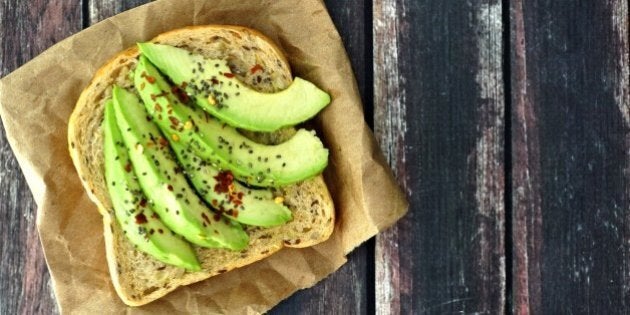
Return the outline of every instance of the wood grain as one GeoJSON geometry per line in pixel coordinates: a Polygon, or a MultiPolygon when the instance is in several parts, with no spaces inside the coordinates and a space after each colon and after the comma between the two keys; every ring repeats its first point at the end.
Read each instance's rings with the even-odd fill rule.
{"type": "MultiPolygon", "coordinates": [[[[406,106],[406,91],[401,84],[406,78],[401,75],[399,65],[399,51],[401,44],[398,37],[402,31],[401,27],[404,21],[401,17],[397,0],[373,1],[373,29],[374,61],[373,65],[374,81],[374,130],[377,140],[399,183],[403,189],[407,188],[405,173],[405,166],[406,106]]],[[[409,268],[411,264],[403,264],[402,269],[400,250],[398,244],[400,235],[398,230],[406,228],[400,226],[411,221],[412,212],[403,221],[376,237],[374,261],[375,269],[375,311],[379,314],[401,314],[401,298],[409,298],[412,285],[412,272],[409,268]]]]}
{"type": "Polygon", "coordinates": [[[525,41],[522,1],[515,1],[513,5],[511,30],[514,45],[511,53],[512,57],[512,72],[511,85],[513,110],[512,115],[512,190],[512,224],[513,256],[513,311],[517,314],[540,313],[541,285],[540,281],[541,211],[540,170],[538,128],[534,105],[531,101],[527,86],[526,39],[525,41]]]}
{"type": "MultiPolygon", "coordinates": [[[[0,127],[0,240],[0,314],[53,314],[57,312],[49,276],[36,229],[36,206],[4,134],[4,128],[0,127]]],[[[30,1],[2,0],[0,4],[0,76],[4,76],[29,60],[50,46],[81,29],[81,10],[80,1],[57,0],[53,1],[34,0],[30,1]]]]}
{"type": "Polygon", "coordinates": [[[472,3],[457,1],[389,1],[374,1],[374,67],[375,133],[387,158],[410,199],[410,213],[390,231],[378,236],[376,246],[376,312],[380,314],[443,313],[503,313],[505,300],[504,223],[504,86],[502,72],[502,7],[500,1],[479,1],[472,3]]]}
{"type": "Polygon", "coordinates": [[[102,20],[127,10],[149,2],[152,0],[87,0],[84,5],[87,13],[85,21],[88,25],[86,26],[92,25],[102,20]]]}
{"type": "Polygon", "coordinates": [[[514,293],[513,311],[518,314],[539,313],[557,314],[562,313],[622,314],[630,312],[629,274],[630,178],[630,115],[628,55],[628,2],[624,0],[590,1],[529,1],[515,0],[511,2],[512,79],[512,133],[513,185],[514,293]]]}

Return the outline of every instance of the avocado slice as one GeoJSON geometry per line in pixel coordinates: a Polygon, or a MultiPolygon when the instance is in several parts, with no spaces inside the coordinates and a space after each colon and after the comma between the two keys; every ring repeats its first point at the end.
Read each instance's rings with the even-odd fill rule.
{"type": "Polygon", "coordinates": [[[221,219],[220,214],[215,213],[206,207],[203,202],[190,187],[170,151],[167,140],[163,138],[155,124],[148,119],[144,106],[136,95],[115,85],[113,91],[114,107],[118,124],[141,187],[156,212],[167,226],[174,232],[181,235],[190,242],[205,247],[218,247],[239,250],[244,248],[248,245],[249,237],[238,223],[225,219],[221,219]]]}
{"type": "MultiPolygon", "coordinates": [[[[226,216],[241,223],[250,225],[268,227],[283,224],[292,218],[291,211],[280,202],[276,203],[270,190],[255,190],[247,188],[233,180],[233,174],[229,171],[220,171],[199,158],[195,154],[179,137],[171,137],[167,138],[180,163],[184,168],[192,185],[206,202],[226,216]]],[[[147,110],[164,133],[172,132],[173,122],[169,117],[159,114],[165,110],[176,116],[183,105],[174,93],[172,88],[146,58],[142,56],[136,68],[134,81],[147,110]],[[153,79],[147,80],[147,75],[153,79]]],[[[183,126],[183,132],[193,129],[193,123],[183,126]]]]}
{"type": "Polygon", "coordinates": [[[185,143],[199,157],[214,167],[230,170],[237,179],[258,187],[272,187],[288,185],[308,179],[320,173],[326,167],[328,160],[328,151],[314,134],[301,128],[289,141],[276,145],[265,145],[257,143],[240,134],[236,129],[217,120],[194,106],[186,106],[186,96],[180,93],[176,87],[171,87],[157,69],[142,55],[135,71],[135,84],[144,98],[153,102],[147,108],[152,114],[155,121],[169,138],[185,143]],[[180,96],[175,98],[174,93],[180,96]]]}
{"type": "MultiPolygon", "coordinates": [[[[240,134],[236,129],[229,127],[217,120],[210,118],[199,125],[200,132],[203,136],[203,145],[207,145],[213,152],[215,159],[209,156],[209,160],[222,164],[236,174],[249,174],[244,180],[248,183],[255,186],[284,186],[308,179],[322,172],[328,163],[328,151],[314,134],[304,129],[298,130],[294,136],[287,141],[277,145],[266,145],[257,143],[240,134]]],[[[203,151],[202,143],[194,141],[190,144],[196,152],[203,151]]]]}
{"type": "Polygon", "coordinates": [[[111,99],[105,103],[104,136],[105,176],[113,206],[116,219],[122,227],[128,240],[140,250],[165,263],[193,271],[200,271],[201,267],[190,244],[171,232],[162,222],[147,201],[136,178],[119,130],[117,125],[113,107],[111,99]]]}
{"type": "Polygon", "coordinates": [[[292,212],[282,204],[282,198],[274,199],[272,194],[269,190],[250,189],[237,182],[230,171],[219,171],[195,155],[193,151],[178,142],[172,142],[171,147],[176,153],[177,158],[183,166],[190,181],[202,198],[214,208],[219,210],[222,214],[238,222],[253,226],[270,227],[283,224],[292,219],[292,212]]]}
{"type": "Polygon", "coordinates": [[[287,126],[292,126],[311,118],[330,103],[330,96],[309,81],[296,77],[289,87],[276,93],[263,93],[252,89],[237,79],[230,69],[225,60],[217,59],[207,59],[184,49],[166,45],[147,43],[138,43],[140,50],[150,61],[176,84],[185,88],[186,93],[194,98],[197,104],[205,110],[230,125],[248,130],[271,132],[287,126]]]}

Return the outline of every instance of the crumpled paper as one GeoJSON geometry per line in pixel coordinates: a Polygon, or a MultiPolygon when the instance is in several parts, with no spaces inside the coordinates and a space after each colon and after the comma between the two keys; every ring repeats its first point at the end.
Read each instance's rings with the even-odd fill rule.
{"type": "Polygon", "coordinates": [[[266,311],[299,289],[310,287],[336,270],[346,261],[345,254],[402,217],[408,206],[404,196],[397,186],[369,128],[364,121],[362,107],[354,76],[341,40],[322,2],[317,0],[303,1],[162,0],[138,7],[103,21],[60,42],[0,81],[0,115],[6,129],[6,134],[38,205],[37,226],[59,305],[63,313],[148,313],[162,312],[251,314],[266,311]],[[127,307],[117,296],[111,283],[105,257],[102,220],[95,205],[87,198],[70,158],[67,146],[67,122],[80,93],[100,66],[119,51],[169,30],[186,26],[205,24],[228,24],[248,26],[267,35],[285,51],[294,73],[311,81],[331,94],[333,101],[315,120],[315,124],[332,156],[324,176],[335,202],[337,221],[333,235],[328,241],[308,249],[285,249],[262,261],[179,289],[156,301],[141,307],[127,307]]]}

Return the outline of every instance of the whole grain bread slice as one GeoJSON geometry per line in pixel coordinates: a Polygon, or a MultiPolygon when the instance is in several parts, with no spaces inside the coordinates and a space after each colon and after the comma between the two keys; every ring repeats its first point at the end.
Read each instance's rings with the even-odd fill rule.
{"type": "MultiPolygon", "coordinates": [[[[123,234],[122,230],[115,218],[104,178],[103,143],[101,127],[105,101],[110,98],[113,83],[129,89],[133,87],[129,73],[134,69],[140,52],[134,47],[121,52],[100,68],[87,88],[83,91],[71,116],[68,128],[68,137],[71,157],[89,197],[95,202],[103,218],[108,265],[115,290],[126,304],[134,306],[143,305],[161,297],[181,286],[200,281],[221,273],[261,260],[284,247],[308,247],[324,241],[332,234],[335,217],[333,202],[321,175],[312,179],[276,190],[275,194],[283,197],[285,203],[293,212],[293,220],[282,226],[271,228],[246,227],[251,241],[247,249],[240,251],[194,247],[203,269],[198,272],[189,272],[182,269],[164,264],[146,254],[136,250],[123,234]]],[[[180,47],[213,58],[227,59],[233,72],[243,82],[260,91],[271,92],[286,88],[292,81],[291,71],[288,62],[279,48],[261,33],[244,27],[215,25],[182,28],[159,35],[151,41],[180,47]]],[[[292,127],[271,134],[253,133],[244,133],[253,140],[265,143],[276,143],[284,141],[296,131],[292,127]]]]}

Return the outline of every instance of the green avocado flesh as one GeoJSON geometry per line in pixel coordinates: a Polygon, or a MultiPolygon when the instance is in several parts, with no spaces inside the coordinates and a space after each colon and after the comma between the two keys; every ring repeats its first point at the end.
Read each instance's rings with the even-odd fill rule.
{"type": "Polygon", "coordinates": [[[168,141],[162,137],[157,127],[149,118],[144,106],[136,95],[115,85],[113,91],[114,106],[117,123],[121,131],[124,143],[128,149],[129,155],[142,190],[149,199],[150,204],[169,229],[195,244],[205,247],[218,247],[239,250],[245,248],[250,239],[239,224],[225,218],[209,209],[190,187],[181,169],[176,162],[168,146],[168,141]]]}
{"type": "Polygon", "coordinates": [[[184,145],[177,143],[171,143],[171,148],[176,151],[178,159],[184,167],[191,182],[203,199],[223,214],[236,221],[248,225],[266,227],[281,225],[292,219],[291,211],[280,202],[276,203],[271,192],[266,190],[256,190],[247,188],[235,181],[231,172],[227,171],[219,171],[194,155],[190,149],[186,149],[184,145]]]}
{"type": "Polygon", "coordinates": [[[136,85],[145,99],[149,99],[153,102],[147,106],[155,121],[169,138],[182,143],[206,163],[212,166],[230,170],[236,178],[251,185],[262,187],[273,187],[284,186],[308,179],[322,172],[328,161],[328,151],[314,134],[303,129],[299,130],[289,141],[276,145],[263,145],[250,140],[241,134],[234,128],[215,119],[193,106],[187,106],[185,96],[170,86],[157,70],[147,59],[141,56],[135,75],[136,85]]]}
{"type": "Polygon", "coordinates": [[[225,60],[215,59],[207,59],[184,49],[166,45],[147,43],[138,43],[140,50],[150,61],[176,84],[183,87],[188,95],[192,96],[200,107],[232,126],[248,130],[271,132],[287,126],[292,126],[311,118],[330,103],[330,96],[310,82],[297,77],[287,89],[274,93],[264,93],[256,91],[239,81],[232,73],[225,60]]]}
{"type": "Polygon", "coordinates": [[[148,254],[165,263],[194,271],[201,270],[200,265],[191,246],[177,235],[173,235],[169,229],[164,225],[147,201],[134,174],[120,131],[117,126],[112,101],[108,100],[105,106],[104,132],[105,176],[109,189],[110,196],[113,204],[115,217],[124,230],[127,237],[139,250],[148,254]]]}
{"type": "MultiPolygon", "coordinates": [[[[185,135],[175,137],[171,135],[168,140],[180,163],[184,168],[189,179],[193,186],[206,202],[225,215],[238,222],[250,225],[267,227],[283,224],[292,218],[290,210],[280,203],[274,202],[272,193],[267,190],[255,190],[247,188],[233,180],[233,174],[229,171],[220,171],[198,157],[194,153],[181,138],[186,138],[185,135]]],[[[136,68],[134,80],[147,110],[164,134],[180,134],[193,129],[192,122],[183,126],[174,125],[172,118],[179,117],[183,120],[184,116],[177,113],[185,106],[179,101],[169,85],[156,69],[142,56],[136,68]],[[147,80],[147,76],[153,79],[147,80]]]]}

